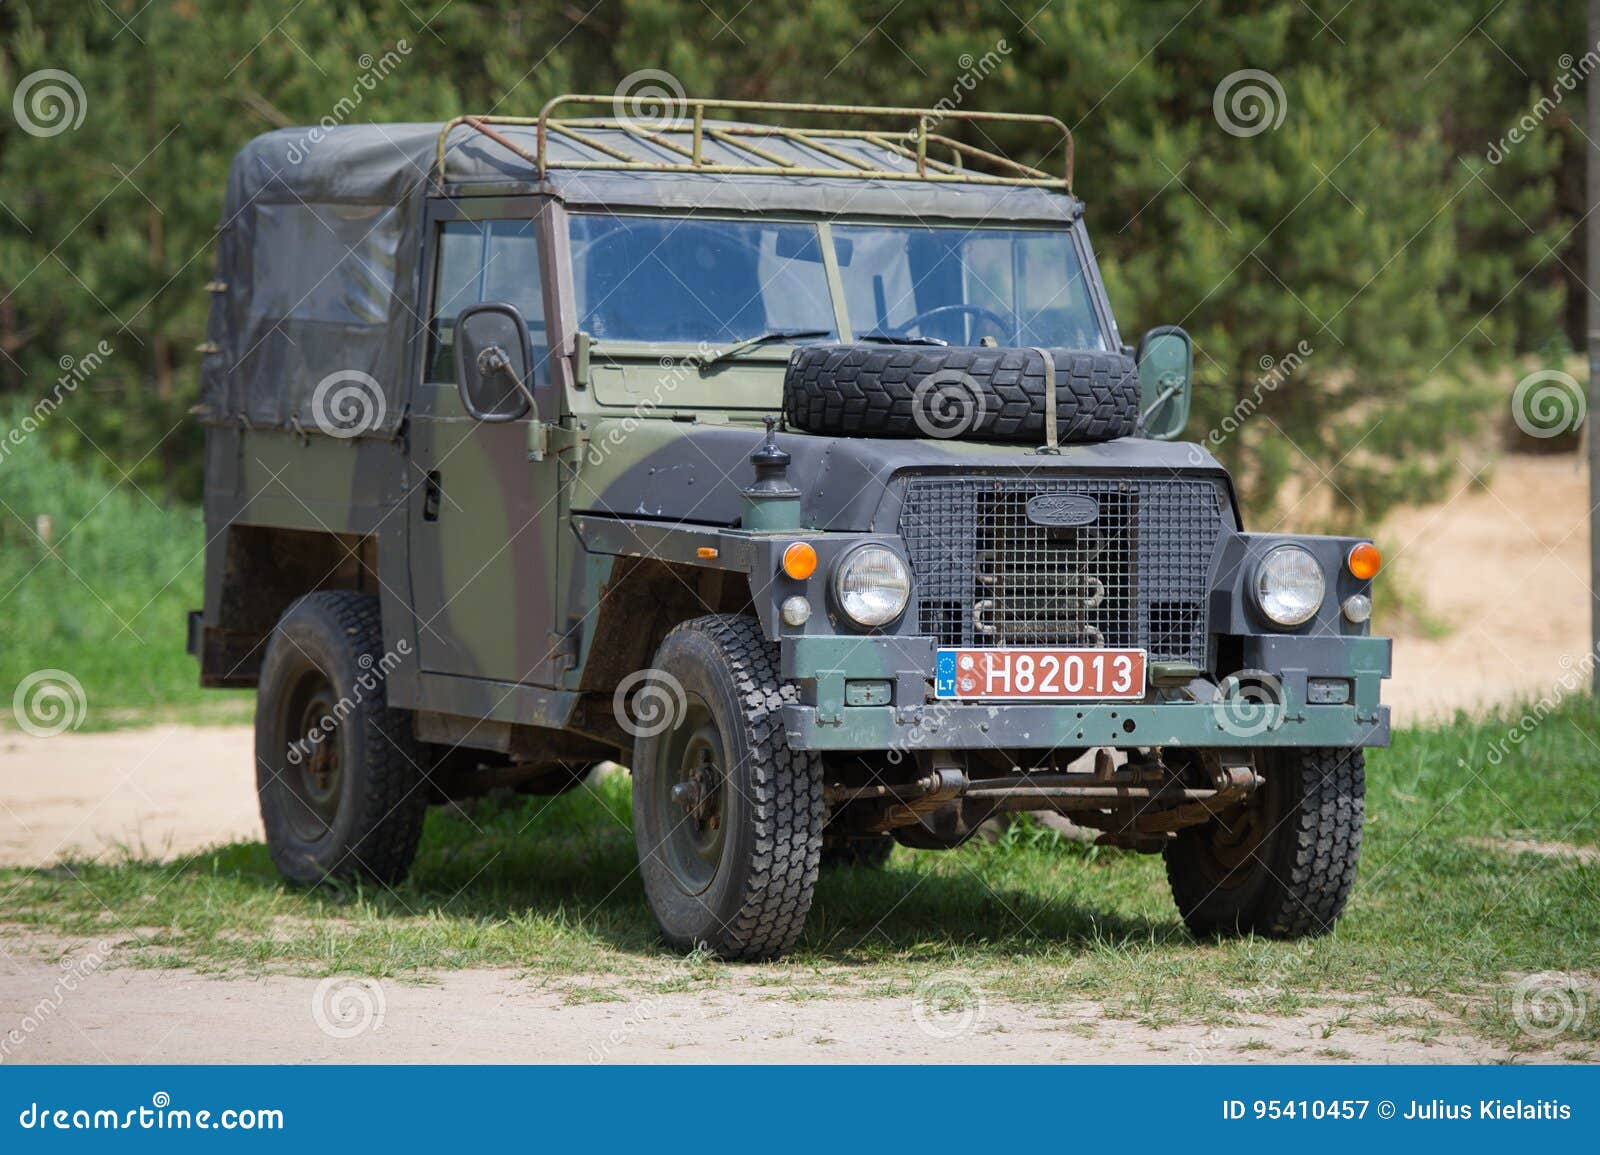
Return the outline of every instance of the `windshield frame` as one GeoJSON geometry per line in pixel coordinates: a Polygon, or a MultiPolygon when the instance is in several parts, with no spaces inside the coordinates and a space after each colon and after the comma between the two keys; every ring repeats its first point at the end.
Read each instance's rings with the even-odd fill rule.
{"type": "MultiPolygon", "coordinates": [[[[561,218],[579,216],[642,217],[655,219],[806,224],[816,228],[833,315],[833,326],[841,343],[853,343],[857,337],[851,325],[833,235],[833,225],[918,229],[943,228],[971,231],[1066,233],[1077,260],[1095,323],[1108,350],[1121,349],[1121,340],[1081,217],[1069,223],[998,220],[965,221],[869,215],[853,215],[828,218],[790,213],[737,214],[722,210],[713,211],[644,209],[621,211],[585,209],[568,209],[561,218]]],[[[736,341],[657,341],[595,337],[592,349],[618,359],[658,358],[698,350],[721,352],[736,341]]],[[[558,244],[564,327],[573,334],[579,331],[570,224],[565,218],[560,221],[558,244]]],[[[797,343],[777,342],[748,350],[723,365],[786,363],[797,343]]]]}

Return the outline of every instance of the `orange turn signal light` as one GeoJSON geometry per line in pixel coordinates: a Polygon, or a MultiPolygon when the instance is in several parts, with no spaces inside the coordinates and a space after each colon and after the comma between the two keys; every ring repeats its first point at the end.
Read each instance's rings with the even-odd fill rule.
{"type": "Polygon", "coordinates": [[[818,562],[816,551],[813,546],[805,542],[793,542],[785,549],[782,559],[782,569],[787,576],[796,580],[805,580],[812,576],[816,570],[818,562]]]}
{"type": "Polygon", "coordinates": [[[1381,555],[1376,546],[1369,542],[1363,542],[1352,547],[1347,558],[1347,566],[1352,575],[1361,580],[1369,580],[1377,575],[1381,567],[1381,555]]]}

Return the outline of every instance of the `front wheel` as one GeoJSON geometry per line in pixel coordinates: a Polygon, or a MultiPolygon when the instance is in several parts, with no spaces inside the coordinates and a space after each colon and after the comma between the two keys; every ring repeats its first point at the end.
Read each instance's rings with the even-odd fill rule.
{"type": "Polygon", "coordinates": [[[1286,940],[1329,933],[1343,911],[1356,875],[1364,818],[1364,755],[1360,749],[1269,749],[1256,754],[1264,782],[1247,803],[1202,825],[1181,830],[1164,851],[1170,886],[1181,915],[1196,936],[1255,934],[1286,940]]]}
{"type": "Polygon", "coordinates": [[[634,827],[646,897],[668,943],[679,949],[705,949],[725,959],[770,959],[792,948],[802,931],[818,876],[824,814],[821,762],[817,755],[789,749],[782,726],[781,707],[798,699],[797,691],[778,677],[777,648],[766,640],[754,618],[712,614],[677,626],[664,640],[629,712],[648,722],[626,721],[637,733],[632,769],[634,827]]]}

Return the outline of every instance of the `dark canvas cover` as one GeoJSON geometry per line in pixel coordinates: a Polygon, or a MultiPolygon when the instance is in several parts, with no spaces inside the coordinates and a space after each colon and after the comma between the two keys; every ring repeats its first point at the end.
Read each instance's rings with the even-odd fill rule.
{"type": "MultiPolygon", "coordinates": [[[[376,411],[359,426],[362,436],[391,436],[405,416],[407,342],[422,327],[426,296],[418,291],[425,198],[432,193],[545,191],[572,205],[685,210],[871,215],[984,222],[1070,222],[1082,209],[1075,197],[1034,187],[790,175],[723,175],[686,172],[600,171],[554,165],[606,159],[582,143],[551,133],[546,154],[553,165],[543,180],[527,159],[463,125],[451,130],[442,187],[433,172],[441,123],[320,126],[276,130],[251,140],[233,160],[217,241],[216,278],[223,286],[213,300],[201,373],[203,409],[212,421],[315,430],[332,387],[360,381],[375,391],[376,411]]],[[[911,171],[912,161],[860,140],[839,137],[828,146],[890,171],[911,171]]],[[[809,166],[848,168],[788,142],[763,140],[762,148],[809,166]]],[[[613,129],[584,130],[585,136],[637,151],[653,146],[613,129]]],[[[707,140],[707,160],[746,165],[752,159],[720,141],[707,140]]],[[[497,131],[530,155],[537,149],[531,126],[495,126],[497,131]]],[[[659,148],[660,161],[677,159],[659,148]]]]}

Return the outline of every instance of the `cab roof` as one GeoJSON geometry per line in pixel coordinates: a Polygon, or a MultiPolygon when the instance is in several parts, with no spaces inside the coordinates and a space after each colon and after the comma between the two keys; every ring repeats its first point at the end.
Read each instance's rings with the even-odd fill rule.
{"type": "Polygon", "coordinates": [[[554,114],[563,103],[608,104],[610,97],[562,96],[547,105],[538,118],[463,116],[447,122],[290,127],[255,138],[236,157],[229,196],[236,204],[287,199],[397,205],[414,196],[444,192],[463,196],[539,190],[580,206],[815,213],[973,220],[1069,222],[1081,214],[1082,205],[1071,193],[1071,133],[1054,118],[930,109],[879,109],[742,102],[682,101],[667,118],[565,118],[554,114]],[[943,119],[970,122],[987,143],[991,132],[1044,126],[1060,134],[1051,154],[1062,164],[1059,176],[930,130],[943,119]],[[789,119],[848,121],[808,127],[704,117],[707,108],[790,113],[789,119]]]}

